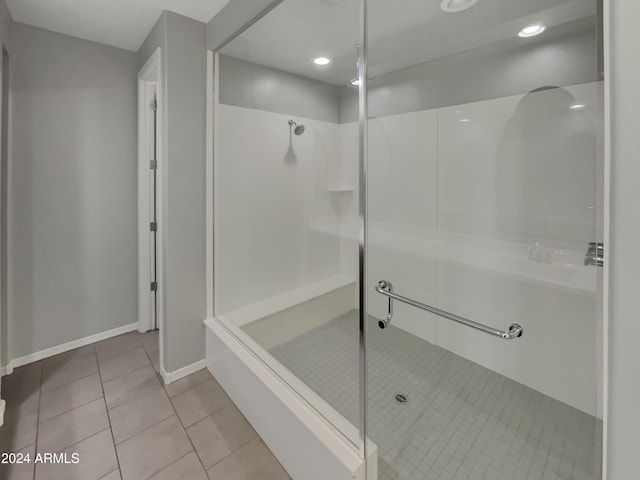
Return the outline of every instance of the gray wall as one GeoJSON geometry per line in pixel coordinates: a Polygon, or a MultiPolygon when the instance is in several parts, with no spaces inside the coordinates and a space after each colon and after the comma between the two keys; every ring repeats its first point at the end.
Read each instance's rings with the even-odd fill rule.
{"type": "Polygon", "coordinates": [[[164,367],[167,371],[173,371],[204,359],[205,354],[203,321],[206,315],[205,266],[205,154],[206,120],[206,28],[205,24],[165,11],[139,51],[138,64],[142,66],[157,47],[162,47],[164,90],[163,94],[165,119],[164,132],[165,155],[163,168],[165,196],[163,207],[164,215],[159,226],[165,242],[163,282],[165,319],[160,319],[165,328],[164,367]]]}
{"type": "MultiPolygon", "coordinates": [[[[375,117],[461,104],[524,93],[543,86],[562,86],[596,81],[598,77],[598,62],[596,21],[593,17],[559,27],[550,28],[544,35],[523,43],[522,39],[516,38],[439,59],[375,77],[369,85],[369,115],[375,117]]],[[[357,89],[346,86],[341,88],[341,103],[340,122],[345,123],[357,121],[357,89]]]]}
{"type": "MultiPolygon", "coordinates": [[[[0,190],[0,250],[0,367],[7,366],[9,353],[8,342],[8,325],[7,294],[8,290],[7,265],[8,259],[6,231],[8,230],[6,225],[8,200],[7,196],[8,178],[7,160],[3,155],[1,166],[1,181],[2,187],[0,190]]],[[[0,0],[0,45],[4,45],[7,50],[11,53],[10,37],[11,21],[11,17],[8,9],[5,0],[0,0]]],[[[6,149],[5,141],[8,140],[8,125],[2,124],[2,149],[6,149]]],[[[9,85],[11,81],[9,74],[9,78],[4,79],[9,85]]],[[[4,109],[8,105],[3,105],[4,109]]]]}
{"type": "Polygon", "coordinates": [[[166,56],[167,26],[167,19],[169,15],[169,12],[164,12],[159,18],[154,26],[147,36],[137,53],[138,53],[138,67],[142,68],[149,58],[155,51],[157,48],[161,48],[162,64],[162,71],[163,81],[166,81],[166,70],[165,66],[166,56]]]}
{"type": "Polygon", "coordinates": [[[640,322],[638,318],[638,293],[640,289],[640,257],[637,252],[640,241],[640,134],[640,63],[638,59],[638,48],[640,37],[637,27],[637,20],[640,16],[640,3],[632,1],[613,2],[611,19],[609,23],[611,39],[610,49],[611,120],[612,137],[611,204],[610,235],[607,255],[609,266],[609,313],[610,317],[609,350],[609,399],[608,480],[637,479],[639,470],[638,455],[640,451],[640,398],[640,322]]]}
{"type": "Polygon", "coordinates": [[[227,40],[246,24],[259,16],[263,13],[278,5],[283,0],[231,0],[220,12],[213,17],[207,25],[207,48],[215,51],[227,40]]]}
{"type": "Polygon", "coordinates": [[[227,56],[220,54],[220,102],[224,104],[257,109],[273,112],[298,116],[319,120],[338,123],[340,111],[340,87],[327,83],[227,56]]]}
{"type": "Polygon", "coordinates": [[[12,354],[15,358],[137,321],[136,134],[136,83],[137,57],[134,53],[15,23],[12,29],[14,79],[11,230],[13,269],[11,276],[12,354]]]}

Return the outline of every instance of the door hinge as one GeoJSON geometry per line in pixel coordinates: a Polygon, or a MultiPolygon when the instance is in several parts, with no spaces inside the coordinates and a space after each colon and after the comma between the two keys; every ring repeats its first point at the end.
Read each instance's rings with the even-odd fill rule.
{"type": "Polygon", "coordinates": [[[150,106],[153,111],[156,111],[157,109],[157,99],[155,98],[150,102],[150,106]]]}
{"type": "Polygon", "coordinates": [[[150,231],[152,232],[156,232],[157,230],[157,222],[150,222],[150,231]]]}
{"type": "Polygon", "coordinates": [[[156,292],[157,290],[157,282],[151,282],[151,290],[152,292],[156,292]]]}
{"type": "Polygon", "coordinates": [[[157,160],[151,160],[150,163],[150,169],[152,170],[156,170],[157,168],[157,160]]]}

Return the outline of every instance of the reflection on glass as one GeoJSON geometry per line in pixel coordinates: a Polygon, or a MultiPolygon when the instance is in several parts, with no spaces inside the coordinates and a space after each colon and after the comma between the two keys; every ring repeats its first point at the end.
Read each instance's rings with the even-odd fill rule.
{"type": "MultiPolygon", "coordinates": [[[[602,242],[602,99],[596,3],[585,0],[518,0],[426,2],[369,0],[368,175],[367,311],[371,319],[366,345],[369,359],[368,437],[378,446],[378,478],[412,480],[598,479],[602,463],[602,323],[597,313],[601,294],[601,268],[585,262],[585,253],[598,254],[597,244],[602,242]],[[391,326],[381,331],[376,322],[387,315],[387,299],[373,289],[384,278],[402,295],[485,324],[505,329],[512,323],[521,323],[526,334],[518,340],[503,341],[397,302],[391,326]]],[[[358,233],[358,89],[354,87],[358,0],[287,0],[220,51],[215,166],[215,311],[245,335],[247,344],[312,406],[357,446],[359,422],[358,233]]]]}
{"type": "MultiPolygon", "coordinates": [[[[380,479],[600,479],[602,442],[601,325],[598,306],[601,270],[584,262],[589,243],[602,240],[602,129],[601,84],[598,74],[596,4],[591,2],[480,2],[461,14],[449,15],[434,10],[428,3],[396,2],[393,6],[404,20],[384,23],[392,14],[387,4],[370,2],[370,68],[374,82],[368,87],[369,125],[368,152],[369,241],[368,245],[369,291],[382,279],[391,281],[397,293],[481,323],[503,328],[515,322],[525,327],[522,339],[503,341],[401,303],[395,303],[393,325],[381,331],[372,321],[369,332],[369,438],[378,445],[380,479]]],[[[373,293],[368,299],[368,313],[376,321],[387,316],[387,297],[373,293]]]]}
{"type": "Polygon", "coordinates": [[[352,159],[357,158],[356,130],[346,133],[341,127],[341,90],[355,73],[355,44],[357,40],[357,0],[339,1],[304,0],[284,2],[222,49],[218,57],[219,95],[216,111],[215,206],[215,312],[238,329],[237,334],[282,378],[356,446],[358,442],[358,383],[357,254],[354,230],[347,214],[358,207],[353,191],[352,159]],[[340,345],[339,355],[327,354],[326,345],[340,345]],[[323,22],[332,24],[331,30],[317,28],[323,22]],[[329,327],[346,324],[344,332],[329,327]]]}

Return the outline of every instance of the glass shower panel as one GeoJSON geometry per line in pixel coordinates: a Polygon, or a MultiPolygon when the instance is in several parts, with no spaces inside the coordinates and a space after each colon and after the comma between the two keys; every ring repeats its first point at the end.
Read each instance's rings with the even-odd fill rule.
{"type": "Polygon", "coordinates": [[[316,0],[285,1],[221,49],[217,57],[218,85],[216,109],[215,198],[215,313],[266,363],[355,445],[359,444],[358,361],[357,231],[355,216],[359,208],[353,185],[357,180],[357,129],[342,124],[341,90],[356,74],[356,50],[358,18],[358,0],[331,2],[316,0]],[[332,24],[330,31],[317,26],[332,24]]]}
{"type": "Polygon", "coordinates": [[[367,265],[368,436],[379,448],[378,478],[415,480],[600,479],[602,443],[602,320],[601,315],[603,168],[603,127],[600,7],[595,0],[396,1],[368,0],[368,192],[367,265]],[[394,305],[391,320],[387,321],[390,297],[394,305]]]}

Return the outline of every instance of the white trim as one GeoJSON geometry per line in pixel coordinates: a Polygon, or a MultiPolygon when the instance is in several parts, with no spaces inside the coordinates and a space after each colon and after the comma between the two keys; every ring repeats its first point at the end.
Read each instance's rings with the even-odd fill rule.
{"type": "MultiPolygon", "coordinates": [[[[7,170],[4,172],[7,177],[7,203],[5,207],[7,215],[6,220],[7,234],[4,247],[7,253],[6,264],[7,280],[6,296],[0,300],[0,309],[3,304],[7,313],[5,320],[6,324],[6,339],[0,335],[0,378],[6,375],[13,373],[13,366],[11,362],[11,334],[12,330],[11,311],[11,298],[12,292],[11,271],[13,266],[11,251],[11,227],[13,217],[11,213],[11,192],[13,183],[11,181],[12,150],[13,126],[13,91],[11,87],[11,51],[8,45],[4,42],[0,42],[2,60],[0,68],[4,68],[4,49],[6,49],[9,63],[9,78],[2,77],[2,84],[0,88],[4,89],[4,84],[8,82],[7,98],[1,100],[6,100],[7,104],[7,125],[3,125],[2,128],[7,130],[7,170]],[[2,358],[4,355],[7,359],[7,365],[2,365],[2,358]],[[6,347],[6,351],[2,351],[2,342],[6,347]]],[[[0,426],[4,420],[4,415],[5,403],[0,390],[0,426]]],[[[0,89],[0,97],[3,93],[0,89]]],[[[0,104],[0,109],[4,106],[0,104]]]]}
{"type": "MultiPolygon", "coordinates": [[[[1,153],[3,149],[2,134],[8,127],[3,121],[2,114],[5,100],[8,103],[8,98],[5,99],[3,93],[5,84],[9,81],[4,76],[4,45],[0,41],[0,48],[3,48],[0,52],[0,213],[3,205],[3,200],[1,195],[2,191],[1,187],[3,178],[1,164],[2,160],[1,153]]],[[[8,345],[8,341],[4,337],[2,333],[3,322],[7,322],[7,334],[8,332],[8,318],[2,318],[2,312],[3,306],[6,302],[6,298],[2,294],[2,284],[0,283],[0,366],[2,366],[3,348],[4,342],[8,345]]],[[[6,240],[0,236],[0,272],[2,269],[2,257],[1,253],[5,246],[6,240]]],[[[4,410],[4,403],[1,399],[1,388],[0,390],[0,404],[4,410]]],[[[9,164],[8,159],[8,144],[7,147],[7,169],[9,164]]],[[[0,282],[3,280],[0,276],[0,282]]],[[[1,423],[3,417],[0,418],[1,423]]],[[[7,356],[7,359],[11,358],[7,356]]],[[[7,134],[7,139],[9,138],[7,134]]]]}
{"type": "MultiPolygon", "coordinates": [[[[207,339],[207,368],[215,377],[294,479],[328,478],[322,468],[331,470],[332,478],[365,480],[364,463],[355,447],[325,418],[308,406],[306,399],[270,370],[247,345],[231,334],[218,318],[205,320],[207,339]],[[286,435],[273,428],[274,418],[278,419],[275,423],[288,425],[286,435]],[[269,405],[269,415],[264,415],[264,405],[269,405]]],[[[372,468],[377,462],[377,446],[368,439],[368,450],[372,468]]]]}
{"type": "Polygon", "coordinates": [[[6,406],[6,401],[1,399],[0,400],[0,428],[4,423],[4,417],[6,406]]]}
{"type": "MultiPolygon", "coordinates": [[[[14,261],[12,251],[13,245],[12,238],[13,212],[12,208],[13,188],[13,128],[13,108],[14,100],[11,81],[9,85],[8,105],[9,109],[8,115],[9,119],[8,126],[8,167],[6,172],[8,177],[7,200],[7,236],[6,240],[7,244],[7,282],[6,302],[7,320],[7,350],[6,355],[9,362],[12,357],[13,321],[12,312],[13,282],[9,280],[13,278],[13,269],[14,261]]],[[[14,367],[7,366],[8,373],[12,373],[14,367]]],[[[11,67],[11,51],[10,54],[10,69],[11,67]]],[[[11,73],[8,78],[11,80],[11,73]]]]}
{"type": "Polygon", "coordinates": [[[133,331],[137,330],[138,323],[136,322],[113,329],[49,348],[11,360],[10,367],[15,368],[42,360],[81,347],[133,331]]]}
{"type": "Polygon", "coordinates": [[[250,304],[244,306],[224,314],[217,315],[218,318],[223,317],[226,321],[235,326],[240,327],[276,314],[318,298],[330,293],[341,289],[350,285],[355,284],[355,280],[345,275],[340,274],[306,285],[293,289],[281,294],[250,304]]]}
{"type": "Polygon", "coordinates": [[[157,314],[154,327],[159,329],[159,359],[161,371],[164,365],[165,301],[164,297],[165,285],[165,259],[164,250],[166,230],[165,204],[166,152],[166,144],[167,138],[165,125],[166,111],[165,92],[163,84],[163,76],[162,49],[158,47],[138,73],[138,226],[138,332],[145,332],[151,328],[151,306],[149,269],[150,247],[148,240],[149,200],[149,188],[147,180],[146,188],[140,188],[141,180],[149,178],[149,165],[150,157],[147,151],[148,143],[143,140],[144,125],[145,116],[140,114],[149,100],[145,94],[149,83],[155,84],[155,91],[157,103],[156,112],[156,159],[158,163],[156,171],[156,209],[158,225],[156,241],[156,274],[157,280],[156,303],[157,314]]]}
{"type": "Polygon", "coordinates": [[[137,184],[138,198],[138,331],[142,333],[151,330],[160,324],[162,299],[161,288],[162,270],[161,261],[162,229],[164,224],[162,214],[162,173],[164,162],[162,143],[164,138],[163,121],[161,78],[162,74],[161,49],[157,48],[138,73],[138,180],[137,184]],[[149,240],[149,225],[151,218],[149,206],[149,200],[151,189],[149,180],[150,172],[149,164],[152,154],[149,150],[148,133],[150,128],[148,111],[150,102],[149,88],[150,84],[154,87],[157,100],[156,121],[156,160],[158,160],[157,177],[157,202],[156,207],[158,215],[157,252],[157,269],[158,289],[156,293],[158,318],[152,321],[150,284],[151,282],[151,252],[149,240]]]}
{"type": "Polygon", "coordinates": [[[603,235],[605,264],[604,262],[602,302],[603,313],[602,351],[603,367],[602,371],[603,405],[602,473],[602,480],[608,480],[608,467],[609,456],[608,451],[610,414],[609,409],[609,378],[610,374],[609,347],[609,334],[611,326],[609,311],[610,293],[610,264],[611,254],[610,247],[612,243],[611,232],[611,173],[612,155],[611,132],[611,105],[612,101],[611,80],[610,76],[611,72],[611,7],[612,0],[603,0],[603,21],[604,99],[604,201],[603,216],[604,230],[603,235]]]}
{"type": "Polygon", "coordinates": [[[212,297],[213,312],[212,315],[207,315],[207,319],[212,317],[217,313],[218,288],[219,282],[217,270],[215,268],[216,260],[218,257],[218,247],[215,241],[215,236],[216,222],[219,217],[218,212],[218,206],[215,197],[216,187],[218,180],[217,170],[218,166],[215,160],[218,155],[218,142],[215,141],[219,134],[218,129],[219,99],[219,77],[220,73],[219,60],[219,53],[214,53],[213,106],[213,116],[212,120],[213,124],[212,129],[213,140],[212,175],[208,186],[211,190],[212,200],[212,224],[211,231],[206,232],[212,236],[207,237],[207,245],[211,245],[212,251],[212,260],[211,265],[213,270],[212,275],[213,288],[211,293],[212,297]]]}
{"type": "Polygon", "coordinates": [[[213,316],[214,309],[213,290],[214,266],[213,261],[213,236],[214,226],[213,205],[214,199],[213,194],[214,128],[215,90],[216,92],[215,79],[216,77],[214,69],[216,67],[213,52],[209,50],[207,53],[207,90],[206,113],[206,171],[205,175],[206,197],[206,255],[205,259],[206,281],[206,317],[209,318],[213,316]]]}
{"type": "Polygon", "coordinates": [[[10,359],[8,363],[6,366],[0,367],[0,378],[4,376],[12,374],[14,369],[14,365],[10,359]]]}
{"type": "Polygon", "coordinates": [[[165,384],[168,385],[179,380],[200,370],[206,368],[207,364],[206,358],[196,362],[185,367],[179,369],[172,372],[168,372],[163,368],[161,366],[160,373],[165,384]]]}

